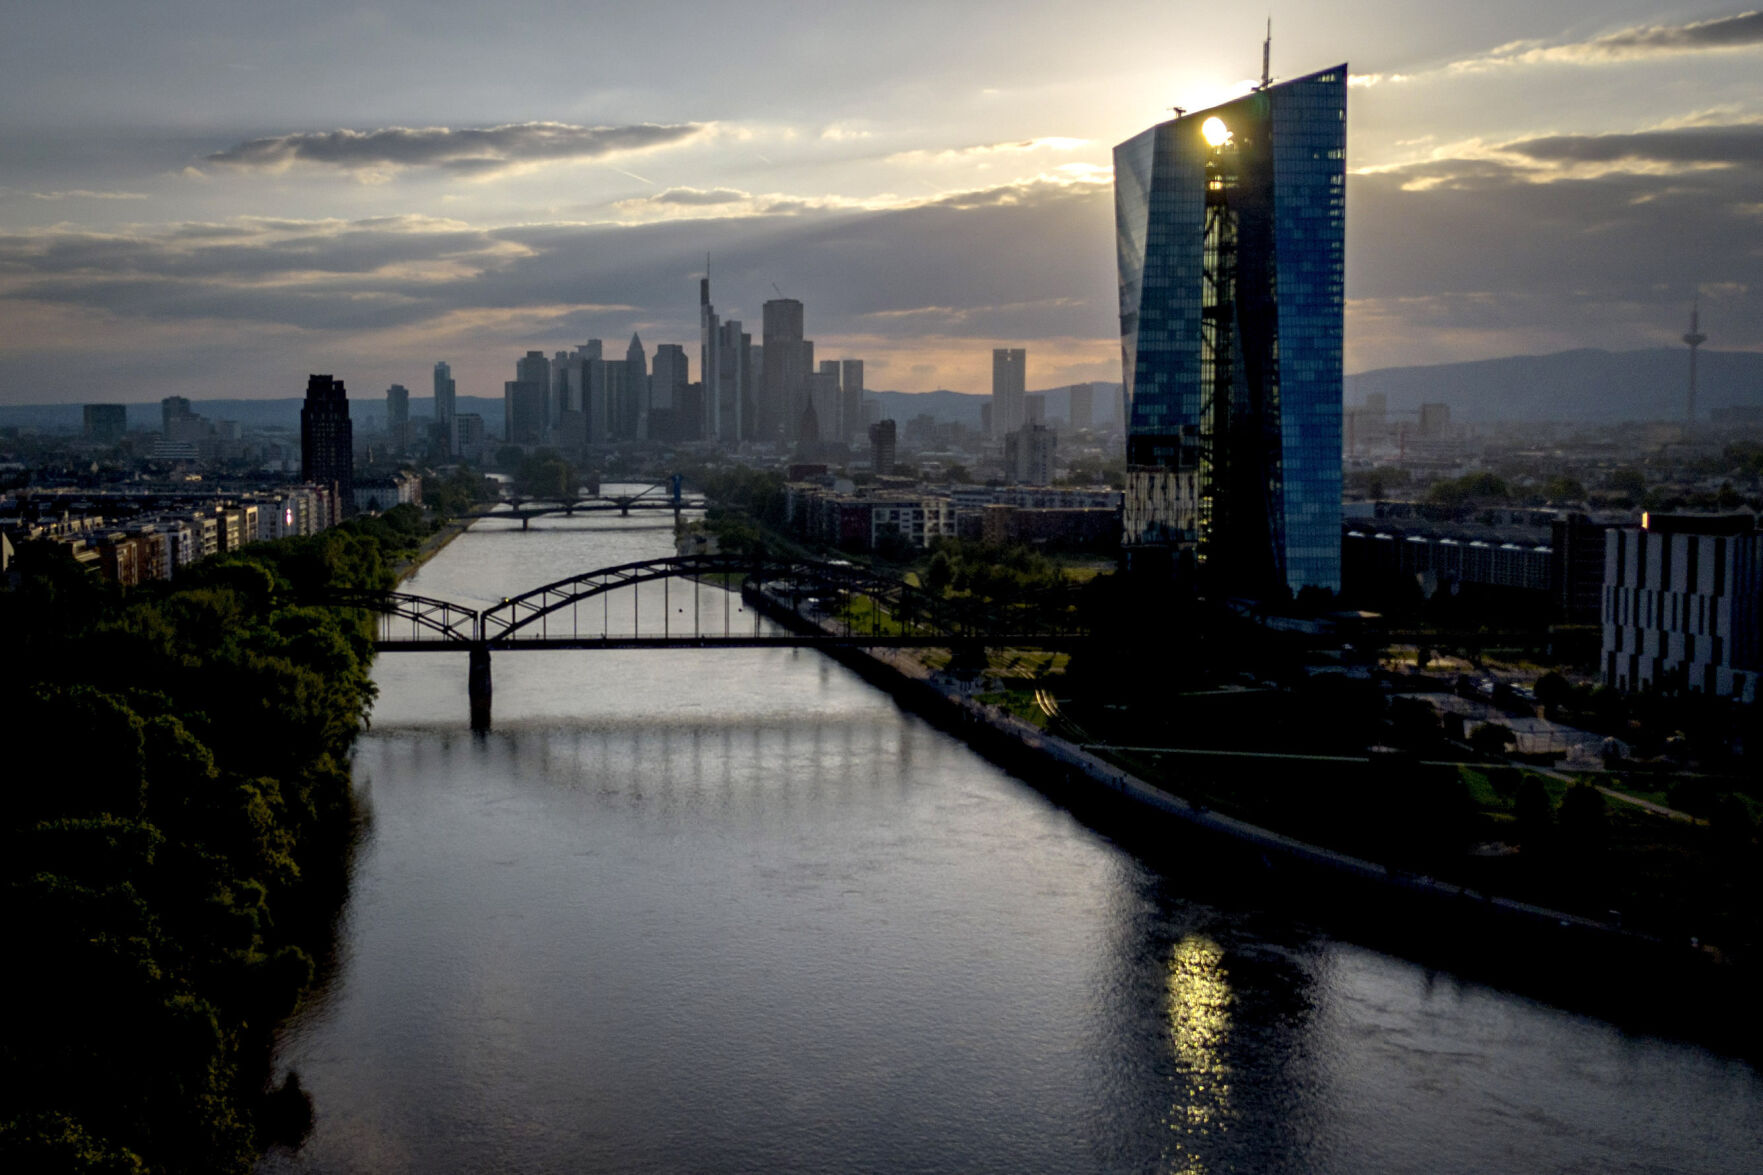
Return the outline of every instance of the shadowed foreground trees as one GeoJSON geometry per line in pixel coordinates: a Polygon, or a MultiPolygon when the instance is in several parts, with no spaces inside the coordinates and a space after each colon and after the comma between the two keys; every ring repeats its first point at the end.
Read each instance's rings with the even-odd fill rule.
{"type": "Polygon", "coordinates": [[[4,885],[12,1007],[0,1048],[0,1170],[127,1171],[246,1171],[279,1122],[300,1121],[298,1084],[274,1097],[267,1088],[270,1035],[308,987],[341,898],[354,815],[346,757],[371,703],[371,634],[363,616],[283,603],[293,588],[389,586],[382,544],[357,526],[256,546],[187,568],[175,585],[153,584],[124,595],[69,568],[53,547],[21,550],[19,588],[0,594],[0,620],[15,640],[0,693],[14,738],[0,825],[0,884],[4,885]]]}

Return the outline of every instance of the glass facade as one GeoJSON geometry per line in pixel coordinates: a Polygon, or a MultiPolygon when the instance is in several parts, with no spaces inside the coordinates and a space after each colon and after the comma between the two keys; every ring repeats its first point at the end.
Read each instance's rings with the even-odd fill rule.
{"type": "Polygon", "coordinates": [[[1204,576],[1215,590],[1254,596],[1312,586],[1340,589],[1341,408],[1344,281],[1345,65],[1250,93],[1235,101],[1155,126],[1115,148],[1116,208],[1123,369],[1128,401],[1128,465],[1145,478],[1185,470],[1194,478],[1190,511],[1176,518],[1145,518],[1126,537],[1130,543],[1190,543],[1204,576]]]}

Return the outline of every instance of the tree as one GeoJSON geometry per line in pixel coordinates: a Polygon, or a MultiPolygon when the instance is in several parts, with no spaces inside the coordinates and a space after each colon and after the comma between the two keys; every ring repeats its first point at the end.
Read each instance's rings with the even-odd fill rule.
{"type": "Polygon", "coordinates": [[[1520,843],[1529,848],[1545,842],[1553,831],[1554,819],[1554,806],[1543,783],[1534,776],[1528,776],[1519,787],[1514,807],[1520,843]]]}
{"type": "Polygon", "coordinates": [[[1482,754],[1498,756],[1504,755],[1508,747],[1516,743],[1516,737],[1509,727],[1501,723],[1490,722],[1477,725],[1471,732],[1469,740],[1471,746],[1482,754]]]}
{"type": "Polygon", "coordinates": [[[1608,839],[1609,827],[1606,798],[1598,789],[1587,783],[1578,783],[1570,787],[1563,798],[1560,811],[1560,828],[1563,840],[1569,847],[1584,852],[1600,850],[1608,839]]]}
{"type": "Polygon", "coordinates": [[[1568,702],[1572,696],[1572,688],[1563,675],[1555,671],[1545,672],[1536,682],[1532,690],[1537,702],[1552,711],[1568,702]]]}

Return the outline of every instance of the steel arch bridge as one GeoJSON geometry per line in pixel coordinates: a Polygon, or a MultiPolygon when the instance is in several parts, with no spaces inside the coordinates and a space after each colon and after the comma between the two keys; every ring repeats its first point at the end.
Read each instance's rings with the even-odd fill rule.
{"type": "Polygon", "coordinates": [[[901,579],[842,562],[719,554],[667,557],[596,569],[549,583],[480,609],[440,599],[401,592],[333,592],[305,602],[365,610],[377,614],[376,650],[401,652],[470,651],[473,728],[486,728],[489,720],[490,655],[493,650],[808,647],[942,647],[970,650],[991,646],[1071,648],[1086,639],[1069,592],[1041,596],[1016,606],[944,599],[901,579]],[[629,631],[613,631],[611,598],[627,590],[631,606],[629,631]],[[707,580],[722,598],[722,625],[706,624],[702,593],[707,580]],[[643,620],[643,584],[661,584],[660,624],[656,624],[652,589],[647,628],[643,620]],[[692,595],[690,632],[674,618],[683,612],[687,588],[692,595]],[[586,632],[581,623],[582,605],[601,603],[586,632]],[[761,630],[761,617],[771,618],[783,632],[761,630]],[[861,616],[849,606],[856,600],[869,601],[861,616]]]}

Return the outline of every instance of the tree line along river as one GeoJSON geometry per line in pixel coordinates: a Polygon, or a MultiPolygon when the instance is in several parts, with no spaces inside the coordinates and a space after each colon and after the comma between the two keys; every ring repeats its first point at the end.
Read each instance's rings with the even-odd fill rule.
{"type": "MultiPolygon", "coordinates": [[[[1089,824],[816,652],[771,650],[505,653],[496,658],[495,729],[481,736],[466,731],[465,654],[382,654],[375,671],[380,695],[353,767],[368,816],[328,984],[282,1032],[277,1065],[299,1070],[317,1120],[303,1148],[267,1155],[262,1172],[1087,1171],[1763,1171],[1763,1081],[1750,1063],[1695,1043],[1654,1036],[1336,938],[1204,849],[1135,828],[1089,824]]],[[[581,571],[671,553],[671,517],[480,521],[422,568],[405,590],[479,606],[581,571]]],[[[696,605],[720,629],[722,593],[706,587],[696,605]]],[[[643,620],[661,626],[659,584],[643,620]]]]}

